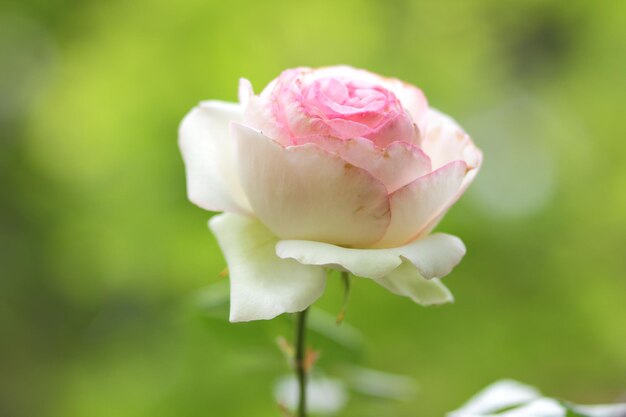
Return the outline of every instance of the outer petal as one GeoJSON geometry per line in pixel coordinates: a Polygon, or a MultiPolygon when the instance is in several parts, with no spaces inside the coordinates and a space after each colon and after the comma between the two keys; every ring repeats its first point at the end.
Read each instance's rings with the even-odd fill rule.
{"type": "Polygon", "coordinates": [[[424,236],[430,233],[436,226],[443,217],[449,208],[456,203],[461,196],[462,196],[469,186],[473,181],[478,172],[478,168],[474,168],[469,170],[466,174],[462,181],[461,185],[459,189],[451,199],[445,205],[438,215],[431,220],[423,227],[418,236],[424,236]]]}
{"type": "Polygon", "coordinates": [[[277,121],[272,109],[272,104],[269,98],[261,96],[253,96],[249,96],[243,119],[243,123],[261,132],[265,135],[286,146],[291,145],[291,140],[288,134],[286,134],[285,129],[281,129],[281,124],[277,121]]]}
{"type": "Polygon", "coordinates": [[[471,139],[453,119],[446,115],[432,108],[427,111],[426,126],[426,131],[422,140],[422,146],[424,151],[428,154],[432,161],[433,169],[436,169],[452,161],[458,160],[462,160],[466,162],[469,169],[478,169],[482,161],[482,153],[473,143],[471,139]]]}
{"type": "Polygon", "coordinates": [[[313,141],[322,148],[339,156],[347,162],[367,171],[384,184],[390,193],[422,176],[431,172],[431,163],[429,158],[419,147],[407,142],[394,142],[385,148],[379,148],[371,140],[358,138],[359,139],[338,140],[334,138],[319,137],[313,141]]]}
{"type": "Polygon", "coordinates": [[[392,247],[401,245],[418,237],[431,221],[438,218],[452,203],[460,188],[467,171],[467,167],[465,161],[454,161],[424,176],[401,188],[390,195],[390,202],[392,214],[390,224],[385,235],[375,246],[380,247],[392,247]]]}
{"type": "Polygon", "coordinates": [[[387,276],[375,281],[379,284],[395,294],[408,297],[415,302],[421,305],[437,305],[452,302],[454,299],[449,290],[436,278],[428,280],[422,276],[414,265],[407,261],[405,261],[395,270],[387,276]]]}
{"type": "Polygon", "coordinates": [[[305,265],[317,265],[339,270],[348,271],[358,276],[370,278],[381,278],[390,273],[400,265],[402,261],[398,253],[392,250],[370,249],[353,249],[320,242],[300,240],[282,240],[277,243],[276,250],[278,257],[285,259],[293,259],[305,265]]]}
{"type": "Polygon", "coordinates": [[[459,263],[466,253],[466,248],[462,241],[457,237],[448,234],[438,233],[429,236],[425,238],[416,240],[398,249],[399,253],[407,260],[414,265],[422,276],[428,279],[435,278],[440,278],[449,274],[455,266],[459,263]]]}
{"type": "Polygon", "coordinates": [[[282,313],[302,311],[320,297],[325,287],[326,275],[324,268],[301,264],[293,260],[278,258],[275,253],[276,237],[256,219],[232,214],[222,214],[212,218],[209,223],[225,256],[229,268],[231,287],[231,300],[230,321],[235,322],[265,319],[270,319],[282,313]]]}
{"type": "Polygon", "coordinates": [[[379,249],[353,249],[320,242],[296,240],[283,240],[278,242],[276,246],[276,254],[281,258],[289,258],[294,259],[303,264],[323,266],[338,269],[346,270],[358,276],[374,279],[379,279],[389,275],[400,266],[404,259],[412,264],[419,274],[427,279],[444,277],[460,262],[465,253],[465,248],[460,239],[451,235],[438,233],[397,248],[379,249]]]}
{"type": "Polygon", "coordinates": [[[436,234],[401,247],[385,249],[352,249],[319,242],[287,240],[279,241],[276,246],[276,253],[280,258],[294,259],[303,264],[321,266],[348,271],[358,276],[372,279],[395,294],[408,297],[420,305],[434,305],[453,301],[452,293],[437,279],[448,274],[460,261],[465,253],[465,247],[459,238],[444,234],[436,234]]]}
{"type": "Polygon", "coordinates": [[[423,144],[424,149],[432,159],[433,167],[435,169],[452,161],[461,160],[467,162],[468,170],[459,189],[437,216],[430,220],[426,226],[420,231],[420,235],[428,234],[439,222],[446,212],[464,193],[477,175],[482,163],[482,152],[473,143],[470,138],[452,118],[434,109],[428,111],[427,129],[423,144]]]}
{"type": "Polygon", "coordinates": [[[248,79],[244,78],[240,78],[239,82],[238,95],[239,102],[244,109],[246,108],[250,100],[250,98],[254,96],[253,88],[251,83],[248,79]]]}
{"type": "Polygon", "coordinates": [[[367,172],[312,144],[284,148],[254,129],[233,123],[233,131],[237,140],[237,151],[241,181],[254,212],[265,225],[282,239],[299,239],[321,241],[346,246],[361,247],[368,246],[382,237],[390,221],[389,203],[385,186],[367,172]]]}
{"type": "Polygon", "coordinates": [[[202,102],[183,119],[179,129],[179,144],[186,169],[188,198],[195,204],[207,210],[246,213],[251,212],[247,199],[239,182],[235,161],[234,144],[229,131],[229,125],[231,121],[238,121],[242,119],[243,108],[237,104],[215,101],[202,102]]]}

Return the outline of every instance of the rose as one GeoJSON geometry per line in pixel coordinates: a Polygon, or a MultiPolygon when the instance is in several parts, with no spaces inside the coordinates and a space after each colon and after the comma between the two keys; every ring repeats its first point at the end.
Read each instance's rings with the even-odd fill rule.
{"type": "Polygon", "coordinates": [[[478,171],[483,156],[465,132],[450,118],[429,107],[421,90],[398,80],[385,78],[365,71],[342,66],[317,69],[299,68],[285,71],[257,96],[247,80],[240,81],[239,104],[211,101],[201,103],[186,116],[180,127],[180,146],[186,167],[188,195],[192,202],[207,210],[227,212],[212,218],[210,224],[229,266],[231,285],[231,321],[268,319],[285,312],[302,311],[317,299],[324,290],[327,268],[348,271],[358,276],[372,279],[396,294],[406,296],[423,305],[444,303],[452,300],[451,294],[439,279],[449,273],[465,254],[464,244],[454,236],[430,233],[448,209],[463,193],[478,171]]]}

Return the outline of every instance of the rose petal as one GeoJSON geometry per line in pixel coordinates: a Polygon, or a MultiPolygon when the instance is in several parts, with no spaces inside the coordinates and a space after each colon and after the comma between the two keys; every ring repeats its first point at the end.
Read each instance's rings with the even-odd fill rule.
{"type": "Polygon", "coordinates": [[[266,319],[270,319],[280,314],[302,311],[320,297],[325,287],[326,275],[324,268],[301,264],[293,260],[278,258],[275,253],[276,237],[257,220],[249,217],[232,214],[222,214],[212,218],[209,223],[225,256],[229,269],[231,287],[230,306],[230,321],[235,322],[266,319]]]}
{"type": "MultiPolygon", "coordinates": [[[[347,119],[338,118],[326,120],[324,122],[331,130],[330,134],[336,138],[345,139],[364,136],[372,132],[372,129],[366,125],[347,119]]],[[[309,134],[311,132],[305,132],[309,134]]]]}
{"type": "Polygon", "coordinates": [[[245,109],[248,104],[250,99],[254,94],[253,88],[251,83],[248,79],[244,78],[240,78],[239,82],[238,97],[240,104],[245,109]]]}
{"type": "Polygon", "coordinates": [[[340,158],[325,151],[313,144],[285,148],[254,129],[233,123],[233,131],[238,143],[237,150],[241,181],[254,212],[265,225],[282,239],[298,239],[320,241],[346,246],[361,247],[368,246],[382,237],[390,221],[389,203],[385,186],[366,171],[346,162],[340,158]]]}
{"type": "Polygon", "coordinates": [[[379,126],[371,133],[363,137],[373,140],[380,147],[385,147],[396,141],[400,141],[409,142],[416,145],[419,145],[421,140],[419,130],[413,122],[410,116],[402,108],[401,112],[396,115],[379,126]]]}
{"type": "Polygon", "coordinates": [[[440,278],[448,274],[460,261],[465,253],[465,248],[461,240],[451,235],[438,233],[397,248],[379,249],[358,249],[346,248],[326,243],[300,240],[280,240],[276,246],[276,254],[281,258],[290,258],[307,265],[315,265],[348,271],[357,276],[374,279],[379,279],[390,274],[402,263],[403,259],[413,264],[420,275],[428,279],[440,278]]]}
{"type": "Polygon", "coordinates": [[[358,139],[338,140],[333,138],[319,137],[313,141],[322,148],[339,156],[347,162],[367,171],[384,184],[390,193],[424,175],[432,171],[429,157],[418,147],[407,142],[395,142],[383,149],[378,147],[371,141],[367,139],[358,139]]]}
{"type": "Polygon", "coordinates": [[[401,264],[402,260],[397,252],[392,250],[368,249],[352,249],[321,242],[302,240],[280,240],[276,246],[276,253],[278,257],[285,259],[293,259],[305,265],[315,265],[327,267],[333,269],[349,271],[355,275],[368,278],[380,278],[390,273],[401,264]]]}
{"type": "Polygon", "coordinates": [[[391,91],[398,99],[421,130],[423,130],[426,124],[428,109],[428,103],[426,97],[420,89],[414,86],[395,78],[383,77],[365,70],[353,68],[348,66],[335,66],[316,69],[315,72],[318,77],[336,77],[350,79],[357,79],[373,85],[381,85],[391,91]]]}
{"type": "Polygon", "coordinates": [[[246,214],[250,212],[250,207],[239,181],[235,163],[234,144],[229,131],[229,122],[234,121],[241,121],[243,109],[237,104],[215,101],[203,102],[188,113],[181,123],[179,130],[179,144],[186,169],[188,198],[195,204],[207,210],[234,212],[246,214]]]}
{"type": "Polygon", "coordinates": [[[439,222],[444,216],[449,208],[456,203],[461,196],[462,196],[474,179],[478,172],[478,168],[475,168],[468,171],[463,179],[461,185],[458,190],[448,203],[445,204],[439,215],[438,215],[428,222],[419,233],[418,237],[427,235],[436,227],[439,222]]]}
{"type": "Polygon", "coordinates": [[[433,305],[437,305],[452,302],[454,299],[450,291],[437,278],[427,279],[422,276],[414,265],[407,261],[405,261],[396,269],[387,276],[376,280],[376,282],[390,291],[395,294],[408,297],[416,303],[424,306],[433,305]]]}
{"type": "Polygon", "coordinates": [[[390,224],[384,237],[374,245],[378,247],[392,247],[404,244],[416,238],[431,221],[439,216],[449,207],[460,188],[468,167],[464,161],[454,161],[426,175],[399,189],[390,195],[390,202],[392,215],[390,224]]]}
{"type": "Polygon", "coordinates": [[[414,86],[394,78],[385,78],[385,86],[390,89],[399,100],[422,132],[425,128],[428,111],[428,103],[423,91],[414,86]]]}
{"type": "Polygon", "coordinates": [[[459,189],[446,205],[445,209],[441,211],[439,215],[430,220],[419,234],[424,236],[434,229],[446,212],[464,193],[477,175],[482,163],[482,153],[473,143],[470,138],[452,118],[434,109],[429,110],[428,127],[423,144],[424,149],[432,159],[434,169],[451,161],[462,160],[468,164],[468,170],[459,189]]]}
{"type": "Polygon", "coordinates": [[[283,133],[285,129],[281,129],[279,124],[272,111],[270,100],[262,96],[250,96],[243,118],[243,123],[261,132],[265,135],[282,144],[285,146],[291,145],[290,137],[283,133]]]}
{"type": "Polygon", "coordinates": [[[471,139],[453,119],[446,115],[436,110],[431,108],[428,112],[426,131],[422,139],[422,148],[428,154],[432,161],[433,169],[436,169],[452,161],[459,160],[465,161],[470,169],[479,169],[482,159],[482,153],[473,143],[471,139]]]}
{"type": "Polygon", "coordinates": [[[459,238],[449,234],[437,233],[424,238],[416,240],[406,245],[399,248],[399,253],[416,267],[421,275],[427,279],[444,277],[450,273],[455,266],[459,263],[466,253],[466,249],[463,243],[459,238]]]}

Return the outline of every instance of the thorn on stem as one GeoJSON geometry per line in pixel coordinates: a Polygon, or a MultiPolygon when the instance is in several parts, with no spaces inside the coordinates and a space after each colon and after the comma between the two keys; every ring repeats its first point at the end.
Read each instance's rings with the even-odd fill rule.
{"type": "Polygon", "coordinates": [[[308,348],[306,353],[305,356],[303,366],[306,373],[310,373],[311,370],[319,358],[320,356],[320,352],[312,349],[308,348]]]}

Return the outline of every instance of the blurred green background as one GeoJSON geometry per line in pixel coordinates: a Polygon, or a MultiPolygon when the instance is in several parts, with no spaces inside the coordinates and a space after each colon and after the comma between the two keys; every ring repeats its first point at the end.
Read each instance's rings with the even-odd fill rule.
{"type": "MultiPolygon", "coordinates": [[[[438,229],[463,237],[469,255],[445,281],[456,296],[456,304],[426,310],[367,281],[355,281],[346,325],[337,332],[332,327],[311,332],[311,343],[322,351],[319,366],[327,375],[341,376],[346,363],[413,377],[419,389],[400,402],[352,392],[342,416],[442,416],[496,378],[511,377],[540,387],[545,393],[583,403],[617,401],[626,391],[626,129],[624,117],[626,81],[626,1],[552,1],[283,1],[113,0],[3,0],[0,9],[0,415],[10,417],[279,416],[272,394],[274,382],[290,370],[275,342],[279,335],[291,338],[290,318],[236,325],[227,323],[222,256],[205,224],[210,215],[186,201],[183,165],[176,144],[178,123],[190,108],[203,99],[235,100],[239,76],[249,77],[258,91],[284,68],[345,63],[405,80],[423,88],[433,105],[458,118],[485,153],[485,165],[476,182],[438,229]]],[[[341,306],[341,286],[335,276],[318,306],[333,316],[341,306]]]]}

